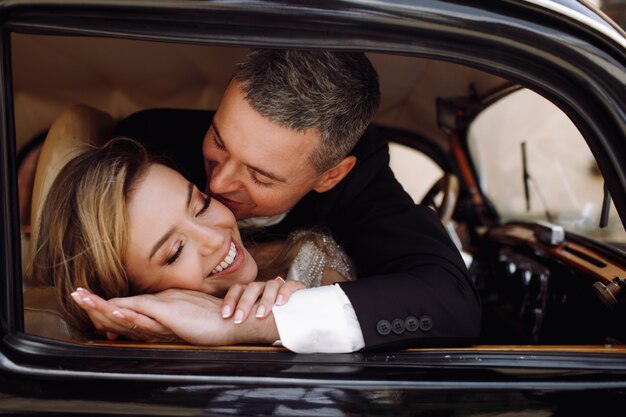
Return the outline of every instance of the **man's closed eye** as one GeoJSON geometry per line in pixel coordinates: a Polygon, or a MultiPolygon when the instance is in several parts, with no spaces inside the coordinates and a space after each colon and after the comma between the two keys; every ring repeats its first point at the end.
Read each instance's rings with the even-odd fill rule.
{"type": "Polygon", "coordinates": [[[274,184],[273,183],[265,181],[263,181],[258,178],[259,176],[259,174],[251,170],[251,174],[250,175],[252,180],[254,184],[263,187],[270,187],[274,184]]]}

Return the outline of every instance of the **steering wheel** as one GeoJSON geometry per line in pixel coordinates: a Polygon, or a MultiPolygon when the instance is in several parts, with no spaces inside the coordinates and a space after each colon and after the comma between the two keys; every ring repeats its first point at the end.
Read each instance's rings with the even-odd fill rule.
{"type": "Polygon", "coordinates": [[[454,174],[446,173],[432,186],[422,199],[421,204],[426,205],[434,209],[443,224],[447,227],[451,220],[459,198],[459,183],[458,179],[454,174]]]}

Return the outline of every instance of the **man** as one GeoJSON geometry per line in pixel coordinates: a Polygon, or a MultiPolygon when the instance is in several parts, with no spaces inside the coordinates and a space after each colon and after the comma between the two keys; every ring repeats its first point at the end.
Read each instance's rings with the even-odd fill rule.
{"type": "MultiPolygon", "coordinates": [[[[415,205],[395,179],[389,167],[388,146],[368,126],[378,107],[379,91],[377,73],[363,54],[321,52],[255,50],[237,68],[216,112],[173,110],[150,110],[136,114],[119,124],[117,134],[140,139],[154,150],[168,154],[198,186],[204,186],[208,174],[207,192],[233,210],[242,228],[249,227],[249,234],[257,239],[284,236],[294,229],[322,225],[328,228],[354,262],[358,280],[296,292],[284,306],[275,307],[269,321],[274,320],[282,343],[297,352],[353,351],[365,348],[400,348],[410,346],[470,343],[478,336],[480,325],[479,300],[459,253],[431,209],[415,205]]],[[[155,312],[166,304],[173,309],[170,298],[167,303],[133,306],[144,313],[155,312]]],[[[237,337],[230,341],[266,341],[277,335],[273,332],[269,338],[237,337]]],[[[193,318],[187,317],[185,326],[194,326],[193,318]]]]}

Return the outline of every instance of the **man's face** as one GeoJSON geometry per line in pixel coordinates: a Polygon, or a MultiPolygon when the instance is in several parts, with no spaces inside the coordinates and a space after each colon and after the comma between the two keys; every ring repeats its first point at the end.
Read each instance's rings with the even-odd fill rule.
{"type": "Polygon", "coordinates": [[[323,175],[316,172],[307,158],[320,142],[319,133],[314,128],[300,133],[271,122],[263,117],[252,108],[245,99],[236,82],[231,82],[224,95],[211,125],[204,138],[203,152],[208,181],[207,192],[231,209],[238,220],[259,216],[270,216],[282,213],[292,208],[302,197],[321,183],[323,175]]]}

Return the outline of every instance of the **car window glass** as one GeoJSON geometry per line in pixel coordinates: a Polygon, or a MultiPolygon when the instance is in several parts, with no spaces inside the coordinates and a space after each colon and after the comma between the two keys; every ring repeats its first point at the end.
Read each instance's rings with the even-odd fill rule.
{"type": "Polygon", "coordinates": [[[395,176],[415,202],[419,203],[433,184],[443,175],[443,170],[429,157],[423,153],[407,146],[396,143],[390,143],[390,166],[395,176]]]}
{"type": "Polygon", "coordinates": [[[567,116],[552,103],[532,91],[523,89],[515,92],[491,105],[474,120],[468,132],[468,142],[482,190],[491,199],[503,222],[512,220],[549,221],[562,225],[565,230],[609,243],[626,242],[626,234],[613,204],[611,208],[608,228],[599,228],[604,181],[593,156],[579,131],[567,116]],[[523,163],[523,146],[525,150],[527,173],[528,199],[526,199],[523,163]]]}

